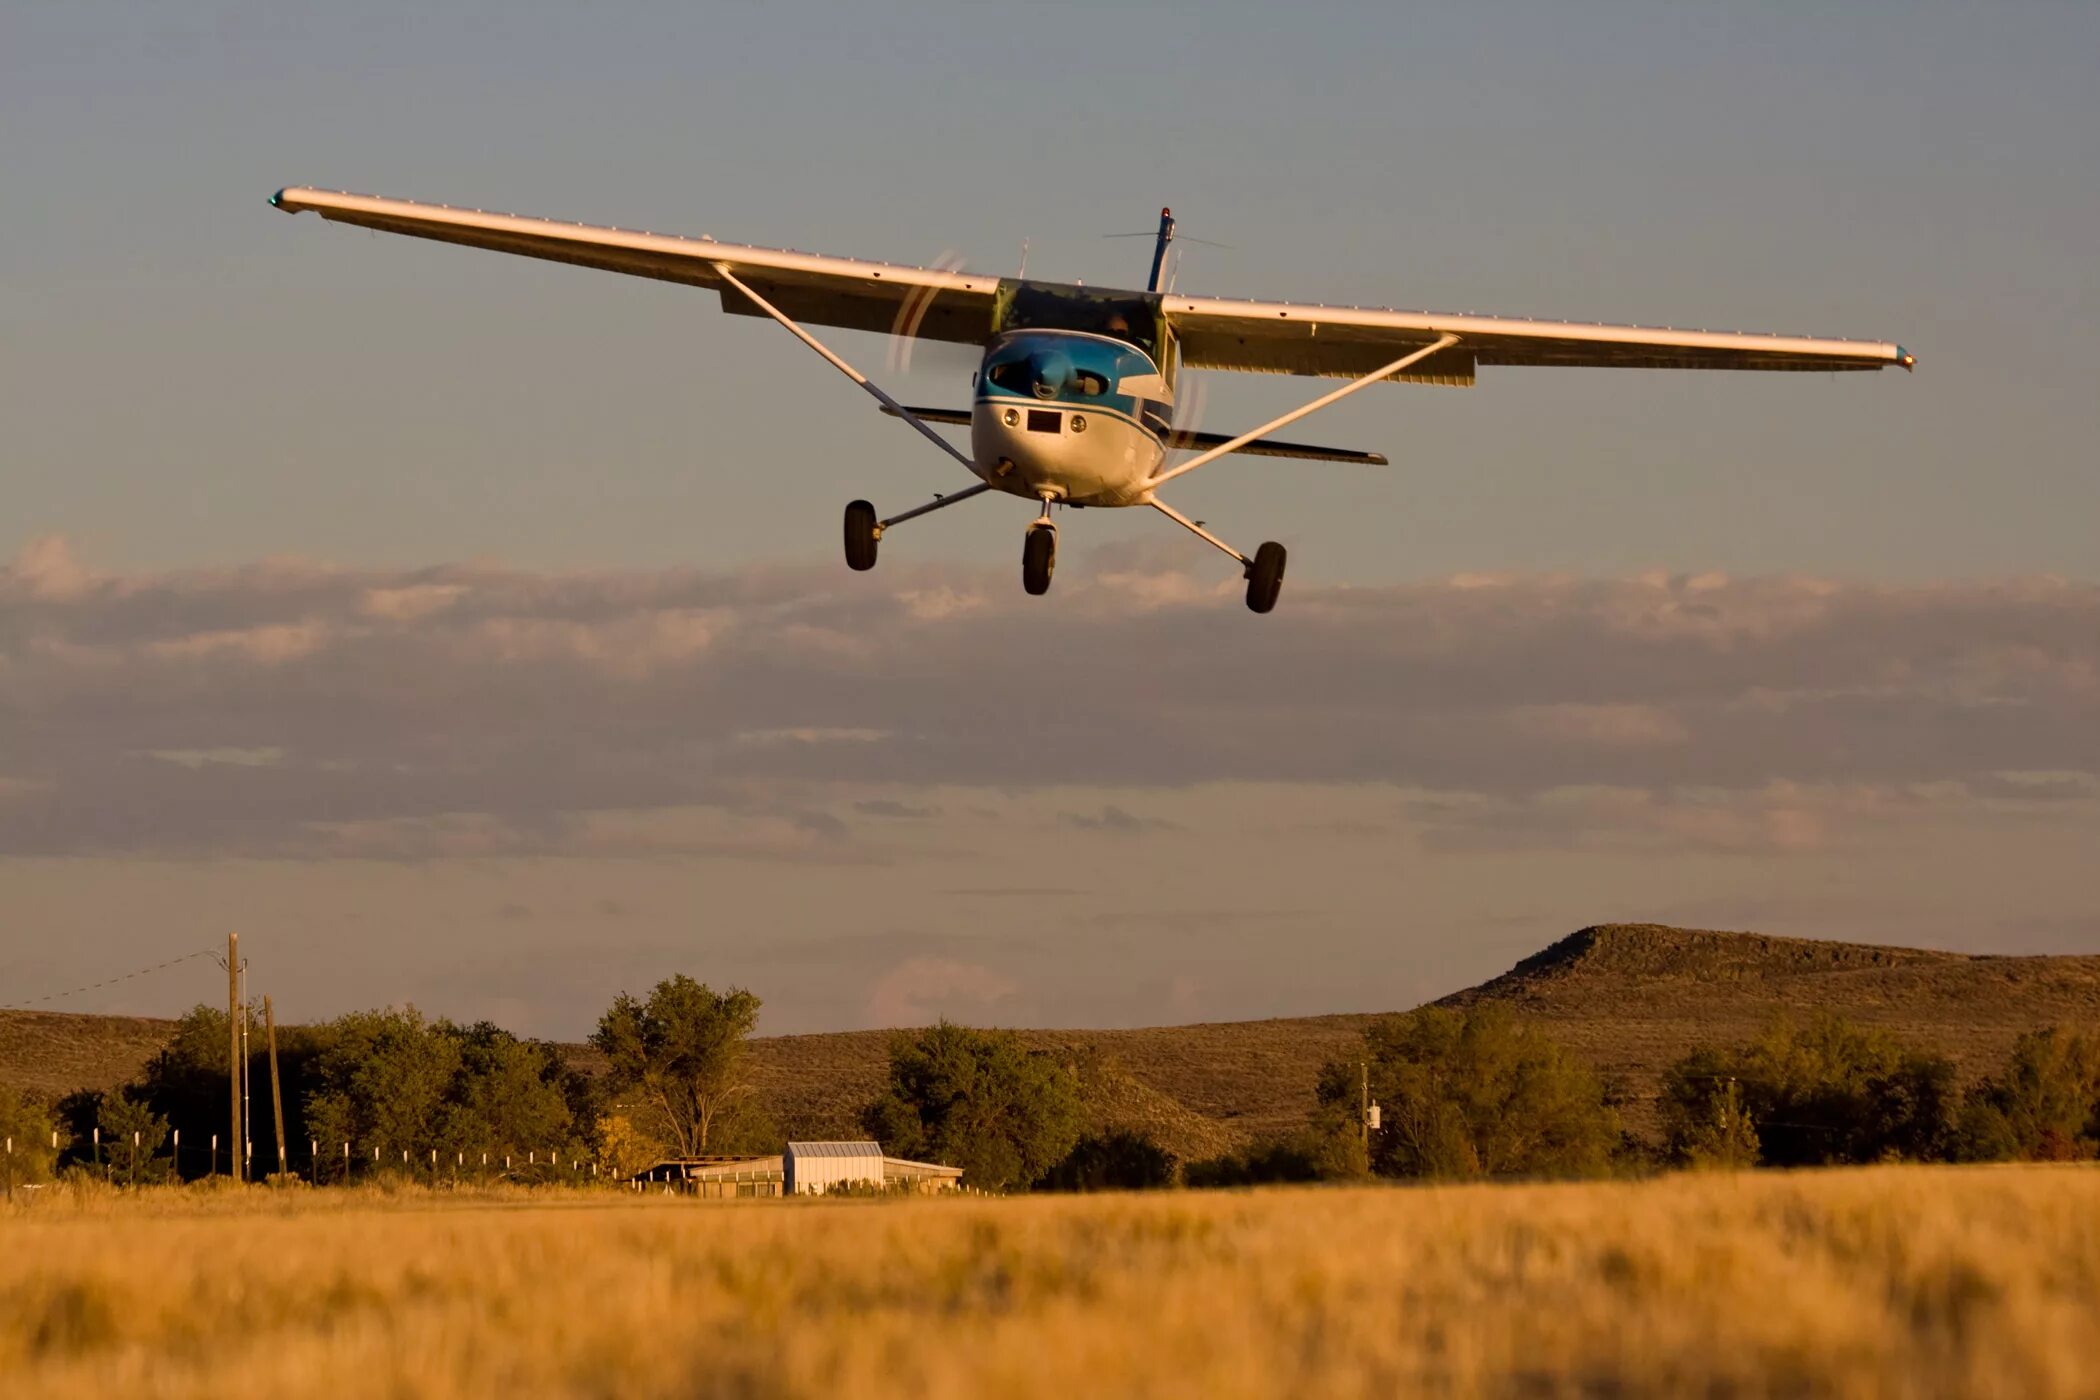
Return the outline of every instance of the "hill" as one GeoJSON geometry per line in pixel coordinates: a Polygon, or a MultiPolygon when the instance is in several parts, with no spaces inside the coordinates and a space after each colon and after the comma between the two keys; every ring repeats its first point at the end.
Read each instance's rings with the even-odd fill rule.
{"type": "MultiPolygon", "coordinates": [[[[1577,931],[1489,982],[1450,995],[1439,1004],[1461,1007],[1483,1000],[1501,1000],[1595,1064],[1613,1085],[1630,1128],[1644,1136],[1654,1132],[1654,1101],[1661,1071],[1696,1042],[1747,1039],[1778,1012],[1804,1016],[1830,1009],[1950,1053],[1968,1078],[1994,1067],[2022,1031],[2060,1021],[2100,1022],[2100,956],[1988,956],[1644,925],[1600,925],[1577,931]]],[[[1082,1064],[1093,1125],[1145,1127],[1184,1159],[1208,1157],[1304,1123],[1320,1064],[1352,1053],[1369,1014],[1123,1030],[1034,1030],[1021,1033],[1031,1046],[1076,1054],[1082,1064]]],[[[752,1044],[756,1087],[781,1126],[793,1137],[831,1137],[857,1133],[858,1111],[882,1086],[889,1031],[761,1037],[752,1044]]],[[[172,1022],[43,1012],[0,1012],[0,1081],[45,1094],[123,1083],[166,1041],[172,1022]]],[[[592,1051],[568,1047],[578,1068],[595,1069],[592,1051]]]]}
{"type": "Polygon", "coordinates": [[[2021,1032],[2062,1021],[2100,1022],[2100,956],[2007,956],[1981,955],[1645,925],[1602,925],[1579,930],[1488,982],[1444,998],[1439,1004],[1461,1007],[1482,1000],[1500,1000],[1587,1059],[1620,1088],[1627,1125],[1643,1136],[1655,1130],[1654,1105],[1662,1070],[1697,1042],[1737,1042],[1753,1036],[1778,1013],[1804,1018],[1826,1010],[1883,1028],[1954,1057],[1965,1082],[1997,1066],[2021,1032]]]}

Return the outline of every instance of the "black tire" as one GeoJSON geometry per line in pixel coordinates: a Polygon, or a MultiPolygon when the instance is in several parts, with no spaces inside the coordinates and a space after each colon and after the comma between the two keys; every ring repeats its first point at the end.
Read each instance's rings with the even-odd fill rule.
{"type": "Polygon", "coordinates": [[[876,565],[878,545],[877,518],[873,505],[864,500],[855,500],[846,507],[844,515],[844,548],[847,565],[855,571],[868,571],[876,565]]]}
{"type": "Polygon", "coordinates": [[[1281,544],[1272,541],[1261,544],[1247,572],[1246,606],[1256,614],[1266,614],[1273,609],[1277,601],[1286,566],[1287,552],[1281,544]]]}
{"type": "Polygon", "coordinates": [[[1039,596],[1047,592],[1055,568],[1056,540],[1054,529],[1041,528],[1029,530],[1024,539],[1023,564],[1022,570],[1024,587],[1028,594],[1039,596]]]}

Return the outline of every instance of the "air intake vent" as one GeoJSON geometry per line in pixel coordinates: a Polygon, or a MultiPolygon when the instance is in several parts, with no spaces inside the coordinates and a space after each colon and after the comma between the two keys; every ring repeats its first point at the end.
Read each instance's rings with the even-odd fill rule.
{"type": "Polygon", "coordinates": [[[1029,431],[1057,434],[1061,432],[1062,413],[1054,410],[1029,410],[1027,426],[1029,431]]]}

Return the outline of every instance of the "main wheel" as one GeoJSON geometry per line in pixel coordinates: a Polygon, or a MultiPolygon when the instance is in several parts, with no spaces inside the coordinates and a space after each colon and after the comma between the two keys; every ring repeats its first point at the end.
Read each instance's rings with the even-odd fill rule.
{"type": "Polygon", "coordinates": [[[1261,544],[1247,572],[1246,606],[1256,614],[1266,614],[1272,610],[1278,598],[1285,569],[1287,554],[1284,546],[1272,541],[1261,544]]]}
{"type": "Polygon", "coordinates": [[[858,571],[871,570],[876,564],[879,533],[878,520],[873,506],[865,500],[854,500],[844,510],[844,548],[846,561],[851,569],[858,571]]]}
{"type": "Polygon", "coordinates": [[[1055,566],[1056,548],[1056,534],[1053,528],[1031,528],[1024,538],[1022,573],[1025,591],[1031,595],[1041,595],[1047,592],[1055,566]]]}

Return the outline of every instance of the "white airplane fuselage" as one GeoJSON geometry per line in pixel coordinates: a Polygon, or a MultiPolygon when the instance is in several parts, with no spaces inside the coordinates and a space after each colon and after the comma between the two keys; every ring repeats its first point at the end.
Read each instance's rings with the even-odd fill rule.
{"type": "Polygon", "coordinates": [[[1150,497],[1150,483],[1164,461],[1172,417],[1172,392],[1154,360],[1135,344],[1109,335],[1050,328],[1008,332],[990,342],[977,375],[971,419],[972,455],[978,475],[992,487],[1024,498],[1093,507],[1144,505],[1150,497]]]}

